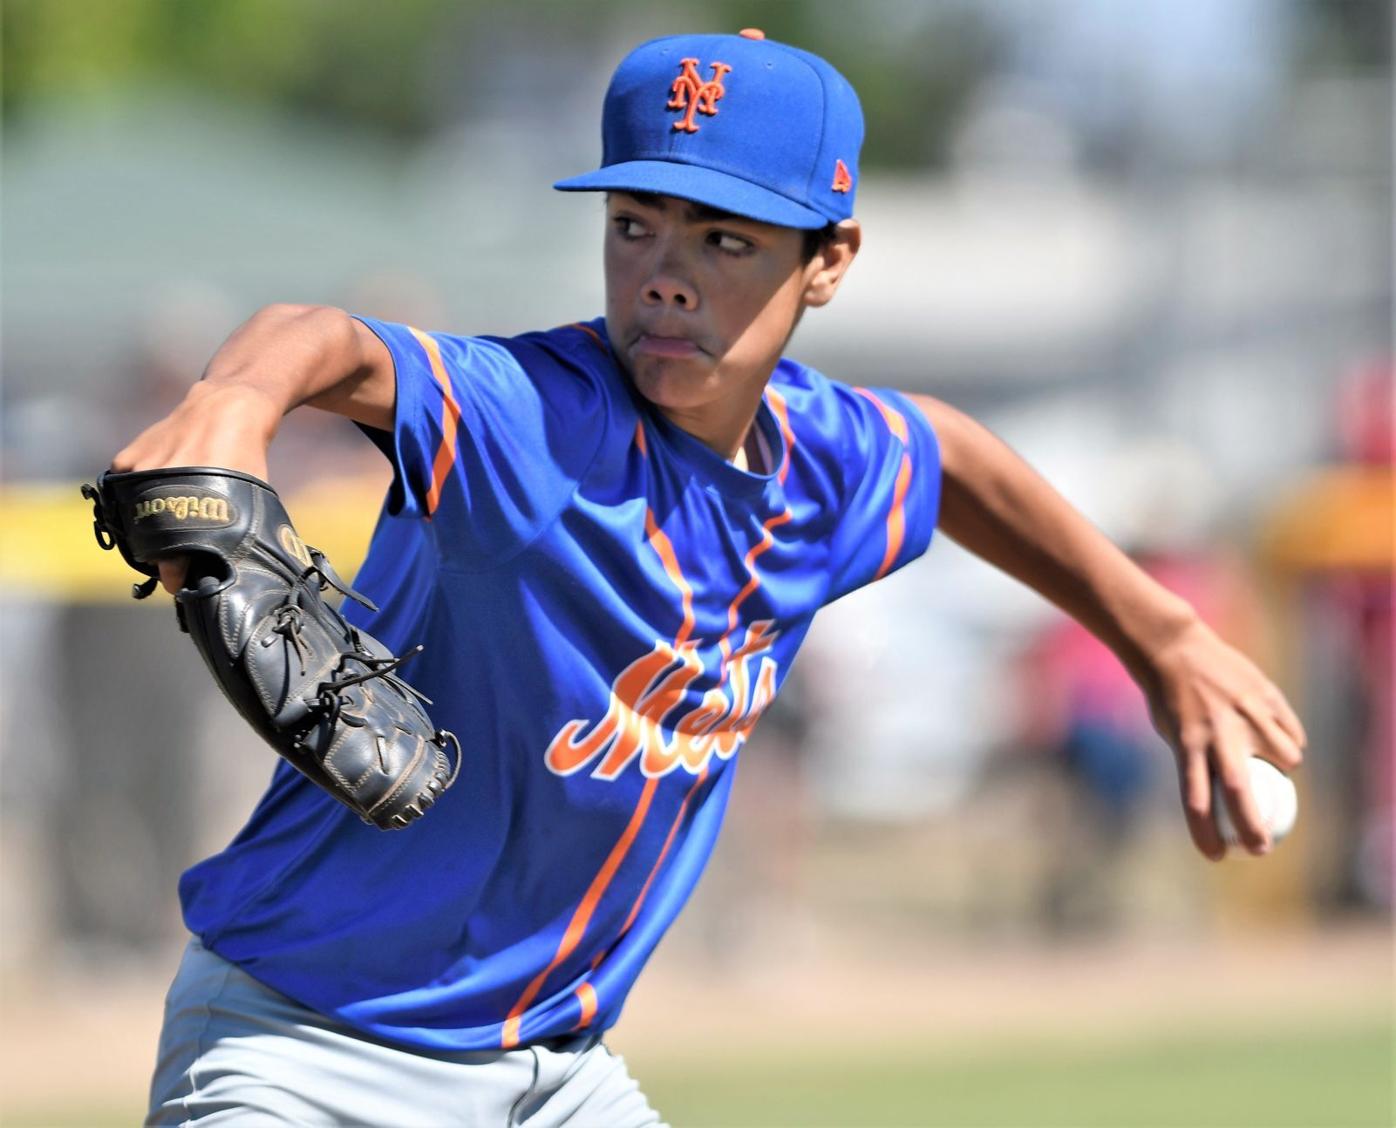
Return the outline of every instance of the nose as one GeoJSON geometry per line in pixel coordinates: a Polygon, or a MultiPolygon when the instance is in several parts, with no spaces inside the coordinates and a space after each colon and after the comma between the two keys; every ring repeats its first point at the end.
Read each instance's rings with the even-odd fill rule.
{"type": "Polygon", "coordinates": [[[669,275],[657,275],[651,282],[646,291],[646,299],[649,304],[664,306],[671,305],[684,310],[696,308],[697,302],[696,295],[692,288],[669,275]]]}
{"type": "Polygon", "coordinates": [[[644,288],[644,296],[647,304],[689,311],[696,310],[699,300],[696,288],[689,279],[689,272],[684,269],[676,254],[671,250],[656,259],[653,271],[644,288]]]}

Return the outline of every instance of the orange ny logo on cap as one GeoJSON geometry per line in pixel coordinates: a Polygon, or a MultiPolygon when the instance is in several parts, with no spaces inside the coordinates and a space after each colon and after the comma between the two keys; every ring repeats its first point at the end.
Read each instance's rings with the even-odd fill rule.
{"type": "Polygon", "coordinates": [[[694,133],[700,128],[694,121],[694,116],[697,111],[712,117],[717,111],[716,103],[726,93],[721,79],[733,69],[728,65],[720,62],[711,63],[712,75],[707,81],[703,80],[698,72],[699,60],[690,57],[681,59],[681,73],[672,83],[667,109],[686,111],[681,119],[673,123],[673,129],[694,133]]]}

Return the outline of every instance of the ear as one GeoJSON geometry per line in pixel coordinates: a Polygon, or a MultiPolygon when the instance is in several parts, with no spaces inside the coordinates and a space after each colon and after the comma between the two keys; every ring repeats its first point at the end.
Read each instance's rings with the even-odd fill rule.
{"type": "Polygon", "coordinates": [[[808,307],[820,307],[831,301],[844,276],[861,247],[861,226],[857,220],[851,218],[837,223],[833,237],[816,252],[806,269],[806,283],[803,295],[803,304],[808,307]]]}

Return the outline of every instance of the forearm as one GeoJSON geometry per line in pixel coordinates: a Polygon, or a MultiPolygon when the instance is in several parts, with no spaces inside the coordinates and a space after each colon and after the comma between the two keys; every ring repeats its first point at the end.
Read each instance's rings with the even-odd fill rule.
{"type": "Polygon", "coordinates": [[[1257,854],[1269,849],[1270,834],[1249,791],[1248,757],[1259,754],[1287,772],[1300,765],[1305,738],[1302,725],[1283,695],[1249,660],[1218,638],[1185,602],[1148,577],[1001,441],[965,415],[930,397],[911,396],[936,431],[941,446],[943,479],[939,528],[968,549],[1038,591],[1082,623],[1113,650],[1145,692],[1155,726],[1175,751],[1185,816],[1195,845],[1214,861],[1226,853],[1212,814],[1213,778],[1217,779],[1244,846],[1257,854]]]}
{"type": "MultiPolygon", "coordinates": [[[[210,361],[201,380],[194,384],[174,411],[151,425],[114,456],[111,467],[117,471],[138,471],[180,466],[211,466],[238,470],[266,480],[268,448],[285,414],[306,402],[383,429],[392,429],[395,404],[395,376],[390,352],[370,330],[341,311],[325,307],[276,305],[265,307],[231,335],[210,361]]],[[[182,586],[186,561],[178,557],[159,561],[162,583],[173,594],[182,586]]]]}
{"type": "Polygon", "coordinates": [[[1153,656],[1197,618],[1191,607],[1148,576],[1004,443],[967,416],[928,396],[911,396],[934,427],[941,445],[943,480],[939,528],[965,548],[1034,589],[1079,621],[1112,649],[1141,684],[1149,678],[1153,656]]]}
{"type": "Polygon", "coordinates": [[[272,305],[262,309],[232,334],[211,359],[201,380],[191,386],[182,403],[167,417],[155,423],[117,454],[112,464],[116,470],[134,470],[176,465],[218,465],[265,476],[266,452],[286,412],[308,403],[382,429],[392,429],[395,400],[393,365],[389,351],[367,327],[340,310],[315,306],[272,305]]]}
{"type": "Polygon", "coordinates": [[[370,330],[341,310],[322,306],[273,305],[263,308],[230,336],[210,360],[201,383],[214,390],[236,388],[259,395],[278,419],[294,408],[309,403],[380,427],[391,428],[392,399],[384,375],[392,370],[385,348],[370,330]]]}

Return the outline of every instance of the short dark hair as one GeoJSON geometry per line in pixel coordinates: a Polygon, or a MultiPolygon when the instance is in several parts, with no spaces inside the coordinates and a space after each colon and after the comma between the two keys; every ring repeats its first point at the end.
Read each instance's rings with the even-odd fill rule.
{"type": "Polygon", "coordinates": [[[831,221],[821,228],[803,229],[802,259],[807,265],[819,251],[834,241],[837,229],[837,224],[831,221]]]}

